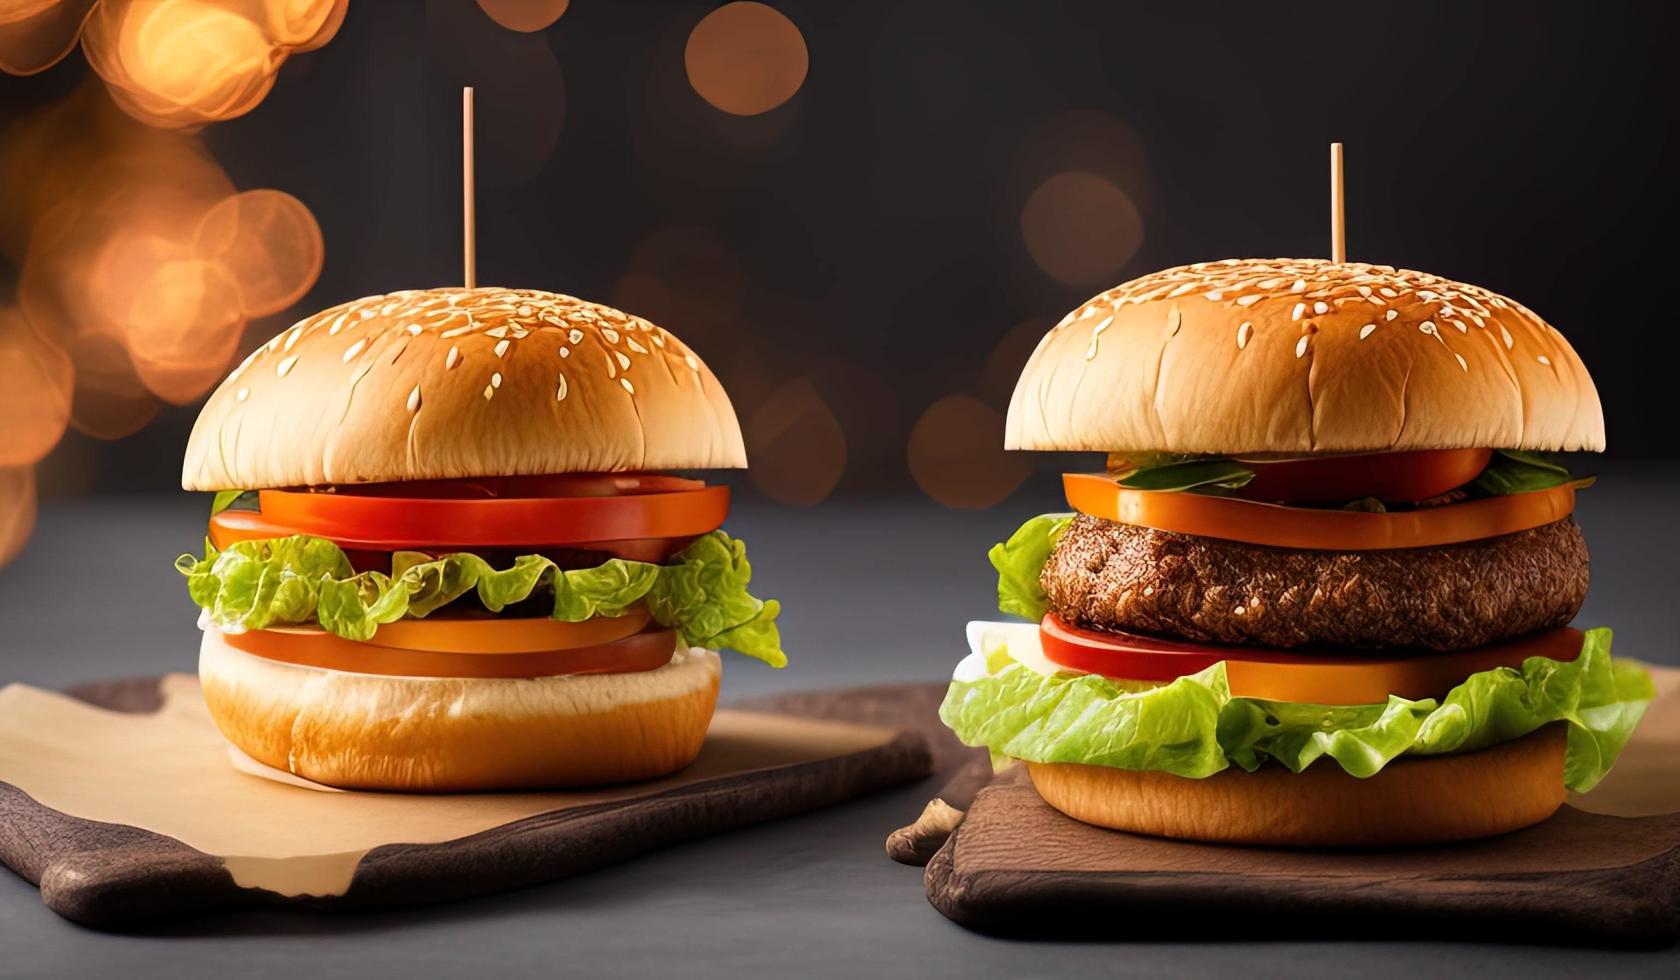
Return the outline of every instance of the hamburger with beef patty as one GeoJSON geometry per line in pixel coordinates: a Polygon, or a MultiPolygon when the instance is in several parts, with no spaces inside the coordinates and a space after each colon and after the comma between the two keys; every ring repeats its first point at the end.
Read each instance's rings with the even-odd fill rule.
{"type": "Polygon", "coordinates": [[[1499,834],[1545,820],[1572,790],[1588,791],[1610,767],[1653,694],[1649,677],[1633,662],[1611,659],[1608,629],[1570,629],[1588,588],[1588,549],[1572,514],[1579,480],[1543,452],[1603,450],[1603,423],[1597,391],[1575,352],[1556,330],[1518,302],[1475,286],[1392,267],[1307,260],[1226,260],[1170,269],[1119,286],[1078,307],[1044,338],[1025,367],[1008,410],[1007,448],[1106,453],[1105,471],[1063,477],[1071,513],[1037,516],[992,550],[1001,609],[1031,623],[974,623],[940,716],[965,742],[1024,763],[1042,798],[1073,818],[1115,829],[1186,839],[1255,844],[1347,846],[1439,842],[1499,834]]]}
{"type": "Polygon", "coordinates": [[[718,697],[721,648],[783,666],[775,603],[751,596],[745,547],[719,529],[728,511],[729,489],[667,472],[745,466],[742,438],[729,399],[710,370],[674,336],[635,316],[570,297],[532,290],[474,288],[407,291],[348,302],[305,319],[256,350],[213,393],[193,428],[182,472],[185,489],[218,492],[203,553],[178,559],[204,629],[198,669],[209,712],[243,767],[347,788],[422,791],[548,788],[642,780],[679,770],[698,754],[718,697]]]}

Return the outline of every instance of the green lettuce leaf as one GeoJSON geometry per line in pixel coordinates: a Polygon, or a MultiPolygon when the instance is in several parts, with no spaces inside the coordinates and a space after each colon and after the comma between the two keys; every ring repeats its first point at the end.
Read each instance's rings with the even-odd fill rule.
{"type": "Polygon", "coordinates": [[[1576,480],[1564,466],[1539,453],[1514,450],[1497,450],[1492,455],[1487,466],[1472,484],[1479,492],[1494,496],[1531,492],[1571,483],[1580,488],[1592,485],[1592,479],[1576,480]]]}
{"type": "Polygon", "coordinates": [[[1580,657],[1568,663],[1535,656],[1518,668],[1500,668],[1471,675],[1439,701],[1391,697],[1381,705],[1330,706],[1231,697],[1223,663],[1166,684],[1117,681],[1096,675],[1066,672],[1044,675],[1012,659],[989,655],[986,676],[952,683],[939,716],[966,744],[987,746],[995,753],[1034,762],[1070,762],[1205,777],[1235,764],[1253,772],[1270,758],[1296,772],[1326,757],[1357,778],[1373,775],[1398,756],[1470,751],[1518,738],[1547,724],[1564,721],[1569,727],[1565,782],[1570,790],[1589,791],[1610,768],[1655,693],[1648,673],[1632,662],[1611,660],[1609,629],[1588,630],[1580,657]]]}
{"type": "Polygon", "coordinates": [[[1108,471],[1119,485],[1140,490],[1172,492],[1202,488],[1217,489],[1239,489],[1254,479],[1255,473],[1252,468],[1230,458],[1215,456],[1189,457],[1158,453],[1139,454],[1110,454],[1107,463],[1108,471]]]}
{"type": "Polygon", "coordinates": [[[477,555],[463,552],[436,557],[417,552],[395,552],[390,572],[355,572],[342,550],[330,541],[303,535],[237,542],[219,551],[206,540],[203,558],[183,554],[176,563],[207,623],[227,632],[309,623],[348,639],[365,642],[383,625],[404,618],[422,618],[472,592],[491,613],[526,600],[543,587],[553,590],[553,618],[574,623],[597,616],[618,617],[644,599],[655,621],[679,631],[688,645],[729,648],[780,668],[787,663],[776,624],[780,604],[755,598],[747,590],[751,572],[743,543],[717,530],[697,539],[665,566],[614,558],[592,568],[563,570],[542,555],[520,555],[509,568],[497,569],[477,555]]]}
{"type": "Polygon", "coordinates": [[[1032,518],[1018,528],[1006,542],[995,545],[988,553],[989,560],[998,573],[998,606],[1003,613],[1037,621],[1048,610],[1048,600],[1040,584],[1040,574],[1058,539],[1072,520],[1073,514],[1048,514],[1032,518]]]}

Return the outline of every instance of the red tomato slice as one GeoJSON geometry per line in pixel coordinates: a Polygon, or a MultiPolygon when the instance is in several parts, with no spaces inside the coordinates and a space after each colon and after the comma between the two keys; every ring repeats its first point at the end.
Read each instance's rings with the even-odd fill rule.
{"type": "Polygon", "coordinates": [[[1420,501],[1437,497],[1472,481],[1486,468],[1492,452],[1489,448],[1415,451],[1316,457],[1274,462],[1247,458],[1240,461],[1255,471],[1255,477],[1236,494],[1247,499],[1292,503],[1339,503],[1370,496],[1387,501],[1420,501]]]}
{"type": "MultiPolygon", "coordinates": [[[[480,647],[475,650],[462,649],[455,636],[446,635],[457,622],[473,630],[485,629],[493,620],[403,622],[407,642],[420,642],[430,628],[438,628],[437,649],[417,649],[351,641],[319,629],[298,627],[220,634],[227,645],[265,659],[330,670],[390,676],[457,678],[529,678],[577,674],[641,672],[656,669],[670,661],[676,647],[674,630],[646,630],[608,642],[562,649],[507,652],[480,647]]],[[[380,628],[377,635],[384,639],[392,624],[380,628]]]]}
{"type": "Polygon", "coordinates": [[[437,617],[426,619],[404,619],[379,626],[373,638],[365,644],[396,649],[444,653],[489,654],[539,653],[598,646],[627,638],[643,631],[651,621],[651,613],[639,603],[620,617],[599,616],[580,622],[564,622],[549,618],[513,618],[493,616],[437,617]]]}
{"type": "Polygon", "coordinates": [[[1439,698],[1471,674],[1503,666],[1518,667],[1527,657],[1538,656],[1570,662],[1580,654],[1584,634],[1569,627],[1545,631],[1504,643],[1445,654],[1427,653],[1414,656],[1290,651],[1190,643],[1116,632],[1100,632],[1068,626],[1051,614],[1041,621],[1040,634],[1045,656],[1054,663],[1080,671],[1131,680],[1167,682],[1225,661],[1231,690],[1235,696],[1319,704],[1381,704],[1391,693],[1408,699],[1439,698]]]}
{"type": "Polygon", "coordinates": [[[1191,492],[1144,491],[1121,487],[1105,474],[1064,474],[1064,488],[1069,504],[1079,512],[1107,520],[1160,530],[1282,548],[1347,551],[1430,547],[1505,535],[1562,520],[1573,511],[1574,488],[1568,484],[1543,490],[1388,513],[1293,507],[1191,492]]]}
{"type": "Polygon", "coordinates": [[[305,534],[329,539],[350,550],[376,551],[415,550],[429,551],[503,547],[539,552],[543,546],[578,547],[652,539],[692,538],[719,528],[728,514],[729,488],[705,485],[694,489],[585,496],[469,499],[445,497],[384,497],[354,493],[259,490],[259,511],[225,510],[210,518],[210,537],[219,547],[235,540],[305,534]]]}

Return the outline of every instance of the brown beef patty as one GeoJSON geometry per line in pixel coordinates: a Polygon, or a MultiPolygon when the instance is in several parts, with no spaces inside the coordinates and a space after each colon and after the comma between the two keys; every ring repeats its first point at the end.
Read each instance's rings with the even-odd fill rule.
{"type": "Polygon", "coordinates": [[[1343,552],[1281,549],[1157,530],[1078,515],[1061,537],[1040,577],[1054,613],[1068,624],[1174,637],[1199,642],[1279,647],[1467,649],[1567,624],[1578,612],[1587,591],[1590,562],[1582,533],[1571,518],[1506,536],[1432,548],[1343,552]]]}

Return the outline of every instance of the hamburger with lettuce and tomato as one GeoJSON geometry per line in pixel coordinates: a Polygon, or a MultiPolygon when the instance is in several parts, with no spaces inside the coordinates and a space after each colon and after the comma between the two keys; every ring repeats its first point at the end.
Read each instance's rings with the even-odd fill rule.
{"type": "Polygon", "coordinates": [[[1654,692],[1638,665],[1610,656],[1610,630],[1571,627],[1589,586],[1588,549],[1573,515],[1576,492],[1589,485],[1546,453],[1603,450],[1601,403],[1588,373],[1564,336],[1519,302],[1475,286],[1393,267],[1308,260],[1224,260],[1169,269],[1123,284],[1084,303],[1045,336],[1025,367],[1008,410],[1007,448],[1103,453],[1103,470],[1063,476],[1069,512],[1035,517],[991,551],[1001,610],[1027,623],[974,623],[940,716],[965,742],[1024,763],[1041,797],[1071,817],[1108,828],[1191,840],[1280,845],[1381,845],[1461,840],[1506,832],[1547,819],[1572,791],[1589,791],[1612,765],[1654,692]]]}
{"type": "Polygon", "coordinates": [[[746,460],[736,416],[716,377],[689,348],[663,329],[609,307],[541,291],[475,288],[409,291],[355,300],[305,319],[254,351],[213,393],[193,428],[182,472],[185,489],[217,492],[203,553],[177,561],[201,615],[200,680],[211,715],[244,768],[356,789],[443,791],[562,787],[640,780],[673,772],[696,758],[716,705],[723,649],[782,667],[776,602],[751,595],[745,545],[722,531],[730,491],[670,472],[744,467],[746,460]]]}

